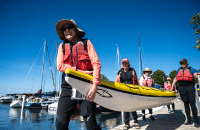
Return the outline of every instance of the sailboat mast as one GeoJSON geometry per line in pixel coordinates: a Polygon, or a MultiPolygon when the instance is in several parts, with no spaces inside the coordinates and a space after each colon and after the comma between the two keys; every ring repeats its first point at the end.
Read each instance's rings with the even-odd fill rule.
{"type": "Polygon", "coordinates": [[[142,74],[142,64],[141,55],[140,43],[139,32],[138,34],[139,46],[139,60],[140,62],[139,67],[141,70],[141,71],[140,71],[139,70],[139,74],[140,76],[140,72],[141,72],[141,76],[142,74]]]}
{"type": "Polygon", "coordinates": [[[118,61],[117,65],[118,63],[118,70],[120,70],[119,59],[119,47],[117,45],[117,51],[118,61]]]}
{"type": "Polygon", "coordinates": [[[42,86],[43,76],[44,66],[45,54],[46,44],[46,40],[45,38],[44,49],[43,62],[42,72],[41,83],[41,88],[42,90],[42,86]]]}
{"type": "Polygon", "coordinates": [[[56,56],[55,60],[56,58],[55,63],[55,84],[54,91],[56,91],[56,78],[57,66],[57,58],[58,46],[58,42],[56,42],[56,55],[54,56],[56,56]]]}
{"type": "Polygon", "coordinates": [[[116,58],[115,67],[114,74],[114,78],[116,75],[116,71],[117,73],[120,69],[119,56],[119,48],[117,44],[116,43],[117,49],[116,58]],[[119,70],[116,70],[117,69],[119,70]]]}

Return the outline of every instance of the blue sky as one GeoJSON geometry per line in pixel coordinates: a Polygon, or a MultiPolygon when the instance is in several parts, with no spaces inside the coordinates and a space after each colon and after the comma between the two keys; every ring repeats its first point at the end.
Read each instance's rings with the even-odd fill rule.
{"type": "MultiPolygon", "coordinates": [[[[116,44],[119,46],[120,58],[128,58],[132,66],[139,76],[139,56],[138,33],[140,33],[140,39],[142,55],[143,68],[148,67],[154,71],[163,70],[167,76],[172,71],[180,68],[179,61],[183,58],[187,58],[190,66],[200,70],[199,63],[200,59],[198,50],[193,48],[196,44],[196,36],[193,29],[189,26],[189,18],[200,12],[200,0],[75,0],[71,1],[67,0],[10,0],[0,0],[0,26],[1,24],[0,35],[1,39],[0,44],[0,96],[9,93],[35,92],[41,88],[42,61],[43,51],[41,49],[46,38],[53,71],[55,75],[55,48],[56,40],[59,44],[63,41],[59,39],[55,30],[55,23],[62,19],[74,19],[80,28],[86,32],[85,38],[89,38],[96,50],[102,64],[101,72],[113,82],[116,76],[114,74],[117,48],[116,44]],[[32,67],[30,72],[31,65],[32,67]]],[[[54,91],[53,82],[51,78],[51,72],[48,60],[47,50],[46,52],[44,77],[43,86],[45,83],[45,91],[54,91]]],[[[56,78],[58,85],[58,70],[56,78]]]]}

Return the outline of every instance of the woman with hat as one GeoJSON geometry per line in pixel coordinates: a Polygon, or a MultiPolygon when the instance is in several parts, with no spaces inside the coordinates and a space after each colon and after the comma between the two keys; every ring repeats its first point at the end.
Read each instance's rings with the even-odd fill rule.
{"type": "Polygon", "coordinates": [[[178,89],[180,94],[181,99],[184,103],[185,111],[187,119],[187,123],[186,121],[185,125],[189,125],[193,123],[192,122],[190,114],[190,108],[191,106],[193,117],[194,127],[198,128],[199,127],[196,104],[195,95],[195,87],[193,76],[197,78],[198,78],[199,71],[191,67],[188,67],[188,63],[187,59],[181,59],[180,63],[181,67],[176,71],[176,75],[173,81],[171,90],[172,90],[178,80],[179,85],[178,89]]]}
{"type": "MultiPolygon", "coordinates": [[[[169,77],[168,77],[166,82],[165,82],[164,86],[166,90],[171,90],[171,86],[172,86],[171,82],[171,78],[169,77]]],[[[174,103],[171,104],[172,106],[172,110],[170,109],[170,103],[168,106],[167,104],[168,110],[169,113],[174,112],[175,112],[175,107],[174,103]]],[[[173,91],[175,91],[175,87],[173,87],[173,91]]]]}
{"type": "MultiPolygon", "coordinates": [[[[153,71],[148,68],[145,68],[145,70],[143,70],[143,74],[145,74],[141,76],[139,82],[141,86],[155,87],[153,86],[154,84],[153,78],[149,75],[152,73],[152,72],[153,71]]],[[[148,109],[150,114],[150,118],[151,120],[155,120],[155,119],[152,115],[152,109],[148,109]]],[[[143,120],[146,120],[145,114],[145,110],[142,110],[143,116],[142,115],[143,120]]]]}
{"type": "MultiPolygon", "coordinates": [[[[128,59],[127,58],[123,58],[125,59],[122,59],[122,63],[121,68],[118,72],[117,78],[116,78],[115,82],[119,82],[123,83],[130,84],[138,85],[138,82],[137,75],[134,69],[130,67],[130,64],[128,59]]],[[[124,112],[125,124],[124,129],[126,129],[126,130],[130,128],[130,122],[129,124],[130,116],[129,112],[124,112]]],[[[130,113],[132,114],[134,121],[135,127],[136,129],[140,129],[140,127],[137,119],[138,117],[136,111],[130,113]]]]}
{"type": "Polygon", "coordinates": [[[68,126],[70,121],[71,113],[72,115],[75,111],[77,105],[78,103],[79,107],[80,113],[84,120],[86,127],[87,130],[101,130],[100,126],[97,124],[95,114],[96,105],[93,101],[99,84],[100,85],[101,84],[100,79],[100,74],[101,64],[97,54],[92,44],[89,40],[85,39],[81,39],[85,36],[85,32],[79,28],[73,19],[69,20],[65,19],[58,21],[56,25],[56,30],[59,37],[64,42],[59,45],[59,47],[57,59],[57,70],[63,72],[62,78],[62,82],[61,86],[62,90],[59,101],[58,105],[56,123],[56,129],[59,130],[68,130],[68,126]],[[71,69],[88,74],[94,73],[93,74],[93,83],[92,87],[88,93],[86,97],[86,100],[73,100],[71,99],[72,93],[72,88],[65,80],[65,73],[64,73],[66,69],[71,69]]]}

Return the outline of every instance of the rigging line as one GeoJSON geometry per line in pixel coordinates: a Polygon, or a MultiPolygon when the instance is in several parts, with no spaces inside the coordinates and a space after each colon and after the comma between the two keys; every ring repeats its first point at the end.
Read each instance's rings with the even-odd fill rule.
{"type": "Polygon", "coordinates": [[[50,56],[51,57],[53,53],[54,49],[55,51],[56,44],[55,44],[50,56]]]}
{"type": "MultiPolygon", "coordinates": [[[[56,45],[57,44],[55,44],[50,56],[50,59],[55,49],[56,45]]],[[[51,68],[50,67],[50,69],[51,69],[51,68]]]]}
{"type": "MultiPolygon", "coordinates": [[[[144,60],[143,61],[143,65],[142,65],[144,69],[144,61],[147,61],[144,59],[146,59],[144,54],[144,51],[142,51],[143,55],[140,56],[144,56],[143,58],[144,60]]],[[[143,50],[143,47],[141,45],[141,50],[143,50]]]]}
{"type": "Polygon", "coordinates": [[[46,43],[48,55],[49,58],[50,68],[52,76],[53,84],[55,89],[54,77],[53,79],[53,73],[51,67],[51,65],[49,53],[47,44],[46,43]]]}
{"type": "Polygon", "coordinates": [[[23,85],[26,80],[30,72],[31,71],[34,64],[41,51],[43,47],[43,44],[35,59],[30,69],[29,70],[29,71],[23,83],[22,83],[23,85]]]}

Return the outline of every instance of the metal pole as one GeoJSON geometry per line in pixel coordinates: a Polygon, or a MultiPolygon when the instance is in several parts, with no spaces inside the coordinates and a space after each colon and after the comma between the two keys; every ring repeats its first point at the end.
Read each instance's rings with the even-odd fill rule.
{"type": "Polygon", "coordinates": [[[44,46],[44,50],[43,63],[42,71],[41,84],[41,88],[42,90],[42,85],[43,77],[44,65],[45,55],[46,43],[46,38],[45,40],[44,46]]]}
{"type": "Polygon", "coordinates": [[[195,91],[196,103],[197,110],[200,112],[200,105],[198,93],[197,82],[195,85],[195,91]]]}
{"type": "Polygon", "coordinates": [[[125,112],[121,111],[121,116],[122,124],[124,124],[124,113],[125,112]]]}
{"type": "Polygon", "coordinates": [[[198,79],[199,89],[200,87],[200,75],[198,75],[198,79]]]}
{"type": "Polygon", "coordinates": [[[118,62],[118,70],[120,70],[119,57],[119,47],[117,45],[117,50],[118,62]]]}
{"type": "Polygon", "coordinates": [[[139,59],[140,63],[141,66],[140,67],[141,71],[140,71],[139,70],[139,75],[140,77],[142,74],[142,63],[141,54],[140,43],[139,32],[138,34],[139,46],[139,55],[140,61],[139,59]],[[141,74],[140,76],[140,72],[141,72],[141,74]]]}
{"type": "Polygon", "coordinates": [[[59,71],[58,84],[58,91],[60,91],[60,71],[59,71]]]}
{"type": "Polygon", "coordinates": [[[23,98],[21,110],[21,114],[20,123],[22,123],[23,115],[23,110],[25,103],[25,99],[26,95],[23,95],[23,98]]]}
{"type": "MultiPolygon", "coordinates": [[[[57,58],[58,46],[58,42],[56,42],[56,56],[55,60],[56,58],[55,65],[55,86],[56,86],[56,78],[57,66],[57,58]]],[[[56,91],[56,87],[55,87],[55,91],[56,91]]]]}
{"type": "MultiPolygon", "coordinates": [[[[120,70],[119,57],[119,47],[117,45],[117,54],[118,58],[117,56],[118,60],[118,64],[117,62],[118,66],[118,70],[120,70]]],[[[122,125],[124,122],[124,113],[125,112],[121,111],[121,115],[122,125]]]]}

